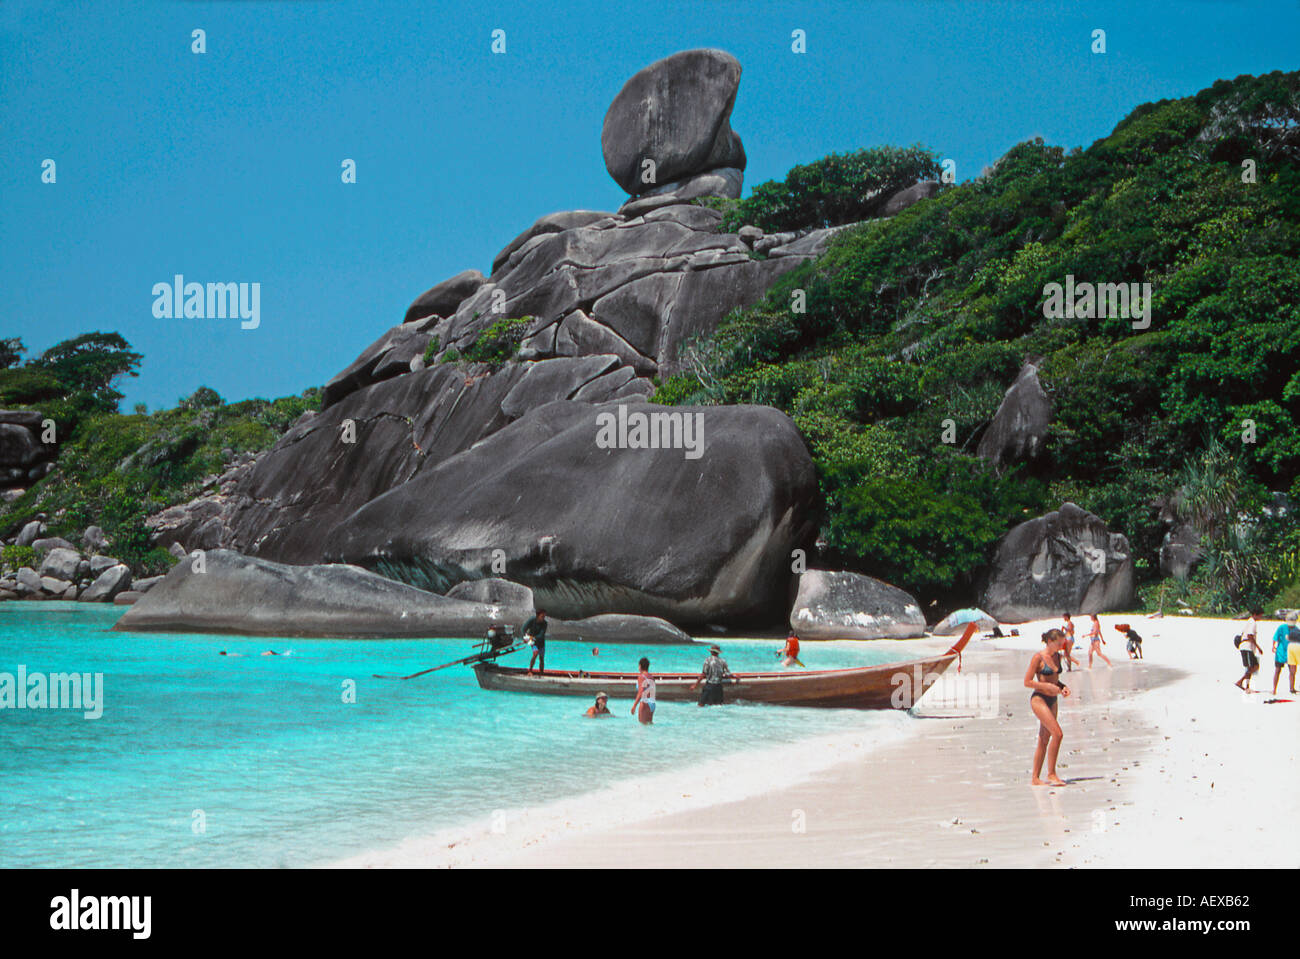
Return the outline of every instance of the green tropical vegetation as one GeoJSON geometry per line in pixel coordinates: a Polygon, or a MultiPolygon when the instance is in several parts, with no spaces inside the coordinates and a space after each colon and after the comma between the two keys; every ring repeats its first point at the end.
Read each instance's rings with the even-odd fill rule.
{"type": "MultiPolygon", "coordinates": [[[[873,574],[947,606],[972,600],[997,540],[1015,523],[1073,501],[1129,536],[1144,597],[1168,594],[1217,612],[1299,595],[1297,520],[1287,503],[1300,493],[1300,73],[1275,73],[1220,82],[1194,96],[1142,105],[1089,148],[1067,151],[1037,139],[1016,145],[993,168],[889,219],[876,219],[837,235],[825,255],[788,273],[754,308],[732,312],[715,332],[683,351],[684,371],[660,384],[655,399],[666,404],[764,403],[786,410],[811,444],[824,498],[824,561],[873,574]],[[1040,359],[1039,378],[1055,406],[1043,456],[1000,472],[975,455],[979,439],[1025,359],[1040,359]],[[1136,330],[1130,318],[1046,319],[1045,287],[1071,276],[1096,283],[1151,283],[1150,327],[1136,330]],[[1190,581],[1158,585],[1162,508],[1173,504],[1203,532],[1204,558],[1190,581]]],[[[791,230],[861,217],[837,200],[840,183],[869,195],[887,174],[807,175],[846,166],[835,157],[800,168],[728,210],[729,220],[791,230]]],[[[865,163],[900,157],[894,171],[934,156],[917,147],[908,154],[861,151],[865,163]]]]}
{"type": "MultiPolygon", "coordinates": [[[[507,318],[496,321],[480,332],[476,339],[463,350],[449,349],[443,355],[442,362],[450,364],[463,362],[487,364],[494,371],[499,369],[508,361],[515,357],[534,317],[526,316],[519,318],[507,318]]],[[[426,365],[434,363],[441,348],[439,340],[432,340],[426,349],[425,356],[426,365]]]]}
{"type": "MultiPolygon", "coordinates": [[[[168,410],[122,414],[116,411],[121,395],[113,386],[119,376],[135,374],[141,359],[117,333],[88,333],[57,345],[21,365],[22,340],[0,340],[0,363],[12,356],[9,366],[0,368],[0,408],[35,408],[55,419],[60,445],[56,470],[12,502],[0,505],[0,529],[8,537],[38,514],[46,514],[50,533],[78,542],[86,525],[100,525],[109,537],[113,554],[132,566],[137,574],[163,572],[174,560],[152,544],[144,520],[148,515],[199,495],[207,479],[225,471],[235,455],[265,451],[306,410],[319,408],[319,389],[272,401],[257,399],[227,404],[214,390],[203,386],[168,410]]],[[[32,564],[23,547],[7,546],[2,559],[7,567],[32,564]]]]}
{"type": "Polygon", "coordinates": [[[905,148],[883,146],[830,155],[814,162],[792,168],[783,181],[768,181],[754,187],[750,197],[736,201],[713,199],[701,202],[724,210],[723,231],[734,232],[744,225],[758,226],[765,234],[847,224],[875,216],[892,194],[921,180],[937,177],[940,172],[939,157],[919,144],[905,148]]]}

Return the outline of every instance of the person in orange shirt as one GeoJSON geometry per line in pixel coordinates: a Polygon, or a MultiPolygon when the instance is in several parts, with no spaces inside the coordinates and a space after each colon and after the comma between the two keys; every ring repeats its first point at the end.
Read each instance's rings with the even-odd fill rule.
{"type": "Polygon", "coordinates": [[[787,667],[792,666],[804,667],[804,664],[799,660],[800,642],[795,632],[791,630],[788,635],[783,648],[777,655],[783,658],[782,665],[787,667]]]}

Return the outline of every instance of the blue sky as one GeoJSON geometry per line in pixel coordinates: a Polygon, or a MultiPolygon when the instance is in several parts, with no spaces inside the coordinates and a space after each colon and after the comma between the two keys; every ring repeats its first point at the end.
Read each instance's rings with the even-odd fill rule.
{"type": "Polygon", "coordinates": [[[922,143],[955,160],[959,181],[975,175],[1015,143],[1035,135],[1067,147],[1093,143],[1140,102],[1191,94],[1220,78],[1300,67],[1300,3],[1244,3],[850,2],[539,3],[373,2],[366,0],[74,3],[2,1],[0,5],[0,278],[9,305],[0,336],[22,336],[32,354],[86,330],[118,330],[145,356],[140,377],[121,384],[127,400],[159,409],[207,384],[229,400],[287,395],[324,383],[402,315],[419,292],[465,268],[488,270],[495,253],[540,215],[563,209],[615,209],[626,198],[604,170],[599,139],[605,109],[627,78],[646,64],[678,50],[712,45],[733,53],[744,69],[732,122],[749,155],[745,189],[828,153],[873,145],[922,143]],[[244,331],[237,320],[154,318],[152,287],[178,273],[193,281],[261,283],[261,325],[244,331]],[[791,53],[791,30],[806,30],[808,53],[791,53]],[[1091,31],[1107,30],[1107,53],[1091,53],[1091,31]],[[357,161],[357,184],[340,182],[344,158],[357,161]],[[191,30],[206,30],[207,53],[191,53],[191,30]],[[506,30],[506,54],[490,53],[491,31],[506,30]],[[56,160],[57,182],[40,182],[44,159],[56,160]]]}

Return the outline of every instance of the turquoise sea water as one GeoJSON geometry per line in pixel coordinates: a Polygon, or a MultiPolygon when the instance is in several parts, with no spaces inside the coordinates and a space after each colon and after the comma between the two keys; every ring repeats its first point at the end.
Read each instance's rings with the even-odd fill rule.
{"type": "MultiPolygon", "coordinates": [[[[0,867],[148,867],[299,866],[321,864],[444,828],[488,819],[495,810],[528,807],[732,753],[853,729],[868,730],[894,717],[856,711],[749,706],[702,710],[690,704],[660,703],[654,727],[643,728],[629,715],[630,701],[611,701],[615,720],[587,720],[585,699],[480,691],[469,668],[457,667],[408,681],[373,679],[372,673],[405,674],[472,653],[471,640],[320,640],[110,632],[123,608],[77,603],[0,603],[0,673],[103,672],[103,716],[91,721],[79,710],[0,709],[0,867]],[[356,683],[356,703],[343,702],[346,680],[356,683]],[[267,648],[291,654],[273,657],[258,655],[267,648]]],[[[551,641],[548,666],[632,670],[641,655],[650,656],[653,671],[695,670],[707,654],[705,647],[593,646],[551,641]]],[[[868,664],[895,657],[867,645],[806,643],[803,658],[815,668],[868,664]]],[[[778,642],[723,641],[724,656],[735,670],[773,668],[778,642]]],[[[514,654],[507,662],[526,666],[526,654],[514,654]]]]}

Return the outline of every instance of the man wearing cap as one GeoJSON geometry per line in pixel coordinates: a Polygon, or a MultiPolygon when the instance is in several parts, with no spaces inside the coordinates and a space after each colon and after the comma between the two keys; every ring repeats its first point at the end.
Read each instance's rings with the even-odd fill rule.
{"type": "Polygon", "coordinates": [[[723,683],[727,680],[738,683],[739,679],[730,673],[727,663],[720,655],[720,647],[713,644],[710,648],[710,655],[704,662],[701,673],[690,689],[694,690],[703,680],[704,686],[701,692],[698,704],[700,706],[723,704],[723,683]]]}

